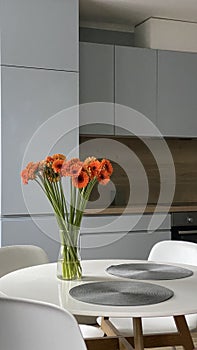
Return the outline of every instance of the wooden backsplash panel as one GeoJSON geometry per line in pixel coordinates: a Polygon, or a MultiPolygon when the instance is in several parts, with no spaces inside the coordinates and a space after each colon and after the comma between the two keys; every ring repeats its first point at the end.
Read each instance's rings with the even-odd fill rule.
{"type": "MultiPolygon", "coordinates": [[[[118,137],[106,136],[107,138],[112,140],[112,149],[113,147],[113,140],[117,140],[127,147],[128,147],[128,152],[121,149],[114,157],[118,159],[113,163],[114,171],[112,178],[116,188],[116,197],[112,204],[119,206],[126,205],[128,201],[130,205],[136,204],[140,204],[144,202],[144,195],[143,178],[142,174],[144,169],[148,183],[149,192],[148,195],[148,204],[157,203],[157,202],[160,191],[160,179],[158,167],[154,157],[152,153],[142,140],[133,137],[118,137]],[[130,151],[135,155],[142,167],[141,168],[128,163],[128,156],[130,151]],[[130,165],[131,177],[131,184],[129,184],[128,178],[126,172],[123,170],[130,165]],[[129,189],[131,189],[131,194],[130,203],[129,201],[129,189]],[[120,167],[119,162],[120,158],[121,160],[122,167],[120,167]]],[[[197,139],[187,139],[167,138],[166,141],[171,152],[174,162],[176,174],[176,186],[173,204],[178,204],[197,203],[197,139]]],[[[163,170],[166,175],[166,181],[170,181],[168,174],[169,165],[167,159],[164,158],[162,165],[163,170]]],[[[151,139],[151,143],[154,149],[159,152],[160,142],[158,139],[151,139]]],[[[86,136],[80,136],[80,143],[93,139],[96,137],[86,136]]],[[[91,143],[91,154],[94,155],[94,148],[91,143]]],[[[84,158],[83,152],[81,152],[79,157],[84,158]]],[[[96,195],[96,190],[93,194],[93,200],[96,195]]]]}
{"type": "Polygon", "coordinates": [[[197,203],[197,139],[166,139],[167,142],[172,154],[174,161],[176,172],[177,179],[176,180],[176,189],[174,199],[175,204],[178,203],[187,203],[192,202],[197,203]]]}

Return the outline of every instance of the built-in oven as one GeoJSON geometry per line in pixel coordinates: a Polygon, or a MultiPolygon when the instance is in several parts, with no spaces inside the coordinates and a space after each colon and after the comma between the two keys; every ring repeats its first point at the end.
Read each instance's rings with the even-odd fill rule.
{"type": "Polygon", "coordinates": [[[177,240],[188,241],[197,243],[197,212],[180,212],[178,213],[172,213],[171,235],[171,240],[177,240]]]}

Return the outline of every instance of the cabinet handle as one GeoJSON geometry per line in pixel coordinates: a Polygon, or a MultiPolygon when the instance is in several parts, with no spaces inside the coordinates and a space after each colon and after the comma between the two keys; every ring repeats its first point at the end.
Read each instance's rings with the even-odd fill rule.
{"type": "Polygon", "coordinates": [[[179,235],[184,234],[182,235],[189,234],[197,234],[197,230],[179,230],[178,233],[179,235]]]}

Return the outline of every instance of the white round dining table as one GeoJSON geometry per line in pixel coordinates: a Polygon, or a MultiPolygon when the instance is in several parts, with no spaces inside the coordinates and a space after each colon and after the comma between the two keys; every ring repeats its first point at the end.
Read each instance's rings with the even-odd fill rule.
{"type": "MultiPolygon", "coordinates": [[[[188,265],[174,264],[173,265],[190,269],[193,273],[190,277],[170,280],[150,280],[142,281],[165,287],[173,291],[174,295],[170,299],[156,304],[136,306],[120,306],[93,304],[76,300],[69,294],[69,290],[75,286],[91,282],[118,281],[128,281],[128,279],[111,275],[106,272],[106,268],[112,265],[130,263],[144,263],[149,264],[149,261],[127,260],[87,260],[82,262],[82,266],[83,276],[81,280],[64,281],[57,278],[56,271],[56,263],[52,263],[35,266],[22,269],[12,272],[0,278],[0,292],[4,292],[7,296],[24,298],[51,303],[65,308],[75,315],[99,316],[103,316],[103,328],[106,329],[110,326],[109,317],[128,317],[133,318],[134,324],[134,344],[136,349],[143,349],[149,336],[143,336],[141,324],[141,318],[147,317],[168,316],[174,316],[180,337],[175,340],[172,340],[170,345],[177,343],[183,345],[185,349],[190,350],[194,347],[190,334],[188,330],[184,315],[197,313],[197,267],[188,265]]],[[[126,348],[130,349],[130,342],[132,345],[132,339],[124,339],[126,348]]],[[[122,336],[114,330],[110,332],[106,331],[110,335],[122,336]]],[[[158,343],[157,338],[152,347],[158,343]]]]}

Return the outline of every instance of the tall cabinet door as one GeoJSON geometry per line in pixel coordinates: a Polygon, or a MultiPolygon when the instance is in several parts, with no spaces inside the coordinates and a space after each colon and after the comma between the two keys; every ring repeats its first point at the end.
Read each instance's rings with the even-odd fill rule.
{"type": "Polygon", "coordinates": [[[80,108],[80,126],[81,124],[80,132],[86,134],[113,134],[114,130],[114,57],[114,48],[112,45],[108,45],[89,43],[82,42],[80,45],[80,79],[79,94],[80,104],[85,104],[92,103],[92,105],[82,105],[80,108]],[[94,123],[101,123],[97,125],[94,123]]]}
{"type": "Polygon", "coordinates": [[[1,62],[5,64],[30,67],[38,67],[48,69],[70,70],[74,71],[78,70],[78,0],[1,0],[0,8],[1,38],[1,62]]]}
{"type": "Polygon", "coordinates": [[[2,67],[1,73],[2,93],[2,203],[2,214],[23,214],[28,212],[24,200],[22,190],[27,193],[27,197],[31,199],[31,213],[43,213],[52,212],[51,208],[42,192],[37,188],[38,186],[33,181],[21,188],[21,184],[20,173],[24,157],[26,157],[26,162],[42,160],[47,156],[46,152],[55,153],[63,153],[68,155],[78,144],[78,107],[68,108],[78,104],[78,73],[73,73],[39,69],[33,69],[10,67],[2,67]],[[71,132],[67,133],[70,128],[71,132]],[[28,154],[24,153],[28,150],[28,154]]]}
{"type": "MultiPolygon", "coordinates": [[[[156,125],[156,70],[156,50],[145,49],[141,48],[115,46],[115,103],[123,105],[131,108],[130,112],[121,113],[124,111],[116,105],[115,110],[115,125],[120,125],[121,124],[130,129],[132,128],[132,119],[137,120],[133,117],[138,116],[139,112],[156,125]]],[[[116,134],[130,134],[127,130],[116,128],[116,134]]]]}
{"type": "Polygon", "coordinates": [[[166,136],[191,137],[197,137],[197,54],[195,53],[164,51],[158,51],[158,126],[165,137],[166,136]]]}

